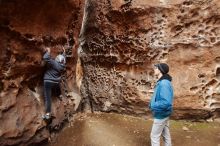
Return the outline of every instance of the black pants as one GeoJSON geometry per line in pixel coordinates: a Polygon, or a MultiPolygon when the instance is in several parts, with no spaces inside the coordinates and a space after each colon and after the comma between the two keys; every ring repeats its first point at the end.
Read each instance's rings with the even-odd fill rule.
{"type": "Polygon", "coordinates": [[[44,93],[45,101],[46,109],[46,113],[50,113],[51,111],[51,98],[53,92],[53,95],[58,96],[61,94],[60,84],[59,83],[44,81],[44,93]]]}

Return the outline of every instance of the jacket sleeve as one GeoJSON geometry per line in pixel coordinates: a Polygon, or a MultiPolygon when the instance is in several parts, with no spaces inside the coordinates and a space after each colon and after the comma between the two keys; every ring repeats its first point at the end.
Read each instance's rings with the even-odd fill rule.
{"type": "Polygon", "coordinates": [[[166,83],[162,82],[160,86],[160,89],[159,94],[158,92],[160,98],[158,100],[157,98],[155,102],[152,106],[151,104],[151,109],[155,111],[160,111],[169,110],[172,106],[172,101],[173,93],[172,93],[170,85],[166,83]]]}
{"type": "Polygon", "coordinates": [[[54,61],[55,60],[51,59],[50,54],[49,52],[46,52],[43,57],[43,60],[47,62],[46,63],[50,65],[54,65],[54,61]]]}

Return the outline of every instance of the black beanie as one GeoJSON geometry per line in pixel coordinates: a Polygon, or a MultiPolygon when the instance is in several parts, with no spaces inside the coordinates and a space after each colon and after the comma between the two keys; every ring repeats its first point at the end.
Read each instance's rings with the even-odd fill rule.
{"type": "Polygon", "coordinates": [[[158,68],[162,74],[167,74],[169,71],[169,66],[167,64],[163,63],[159,63],[159,64],[154,65],[157,67],[158,67],[158,68]]]}

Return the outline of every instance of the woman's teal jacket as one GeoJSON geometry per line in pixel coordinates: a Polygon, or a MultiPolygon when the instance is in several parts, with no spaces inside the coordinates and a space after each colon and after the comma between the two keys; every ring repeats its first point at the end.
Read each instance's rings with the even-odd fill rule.
{"type": "Polygon", "coordinates": [[[166,79],[163,79],[158,81],[154,90],[154,93],[151,99],[150,104],[150,108],[153,114],[153,117],[157,119],[162,119],[170,116],[172,112],[173,108],[172,106],[173,104],[173,88],[171,83],[172,82],[166,79]]]}

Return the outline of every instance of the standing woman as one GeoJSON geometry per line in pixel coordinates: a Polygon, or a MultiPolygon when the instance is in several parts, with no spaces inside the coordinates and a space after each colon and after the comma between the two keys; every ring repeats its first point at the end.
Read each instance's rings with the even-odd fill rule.
{"type": "Polygon", "coordinates": [[[169,66],[167,64],[163,63],[159,63],[154,66],[154,73],[158,80],[154,90],[154,93],[152,97],[149,105],[152,112],[153,116],[154,119],[150,137],[151,137],[151,146],[160,146],[160,140],[161,134],[164,142],[164,146],[171,146],[171,138],[169,128],[169,118],[172,112],[173,108],[173,89],[171,81],[172,81],[172,77],[168,74],[169,70],[169,66]]]}

